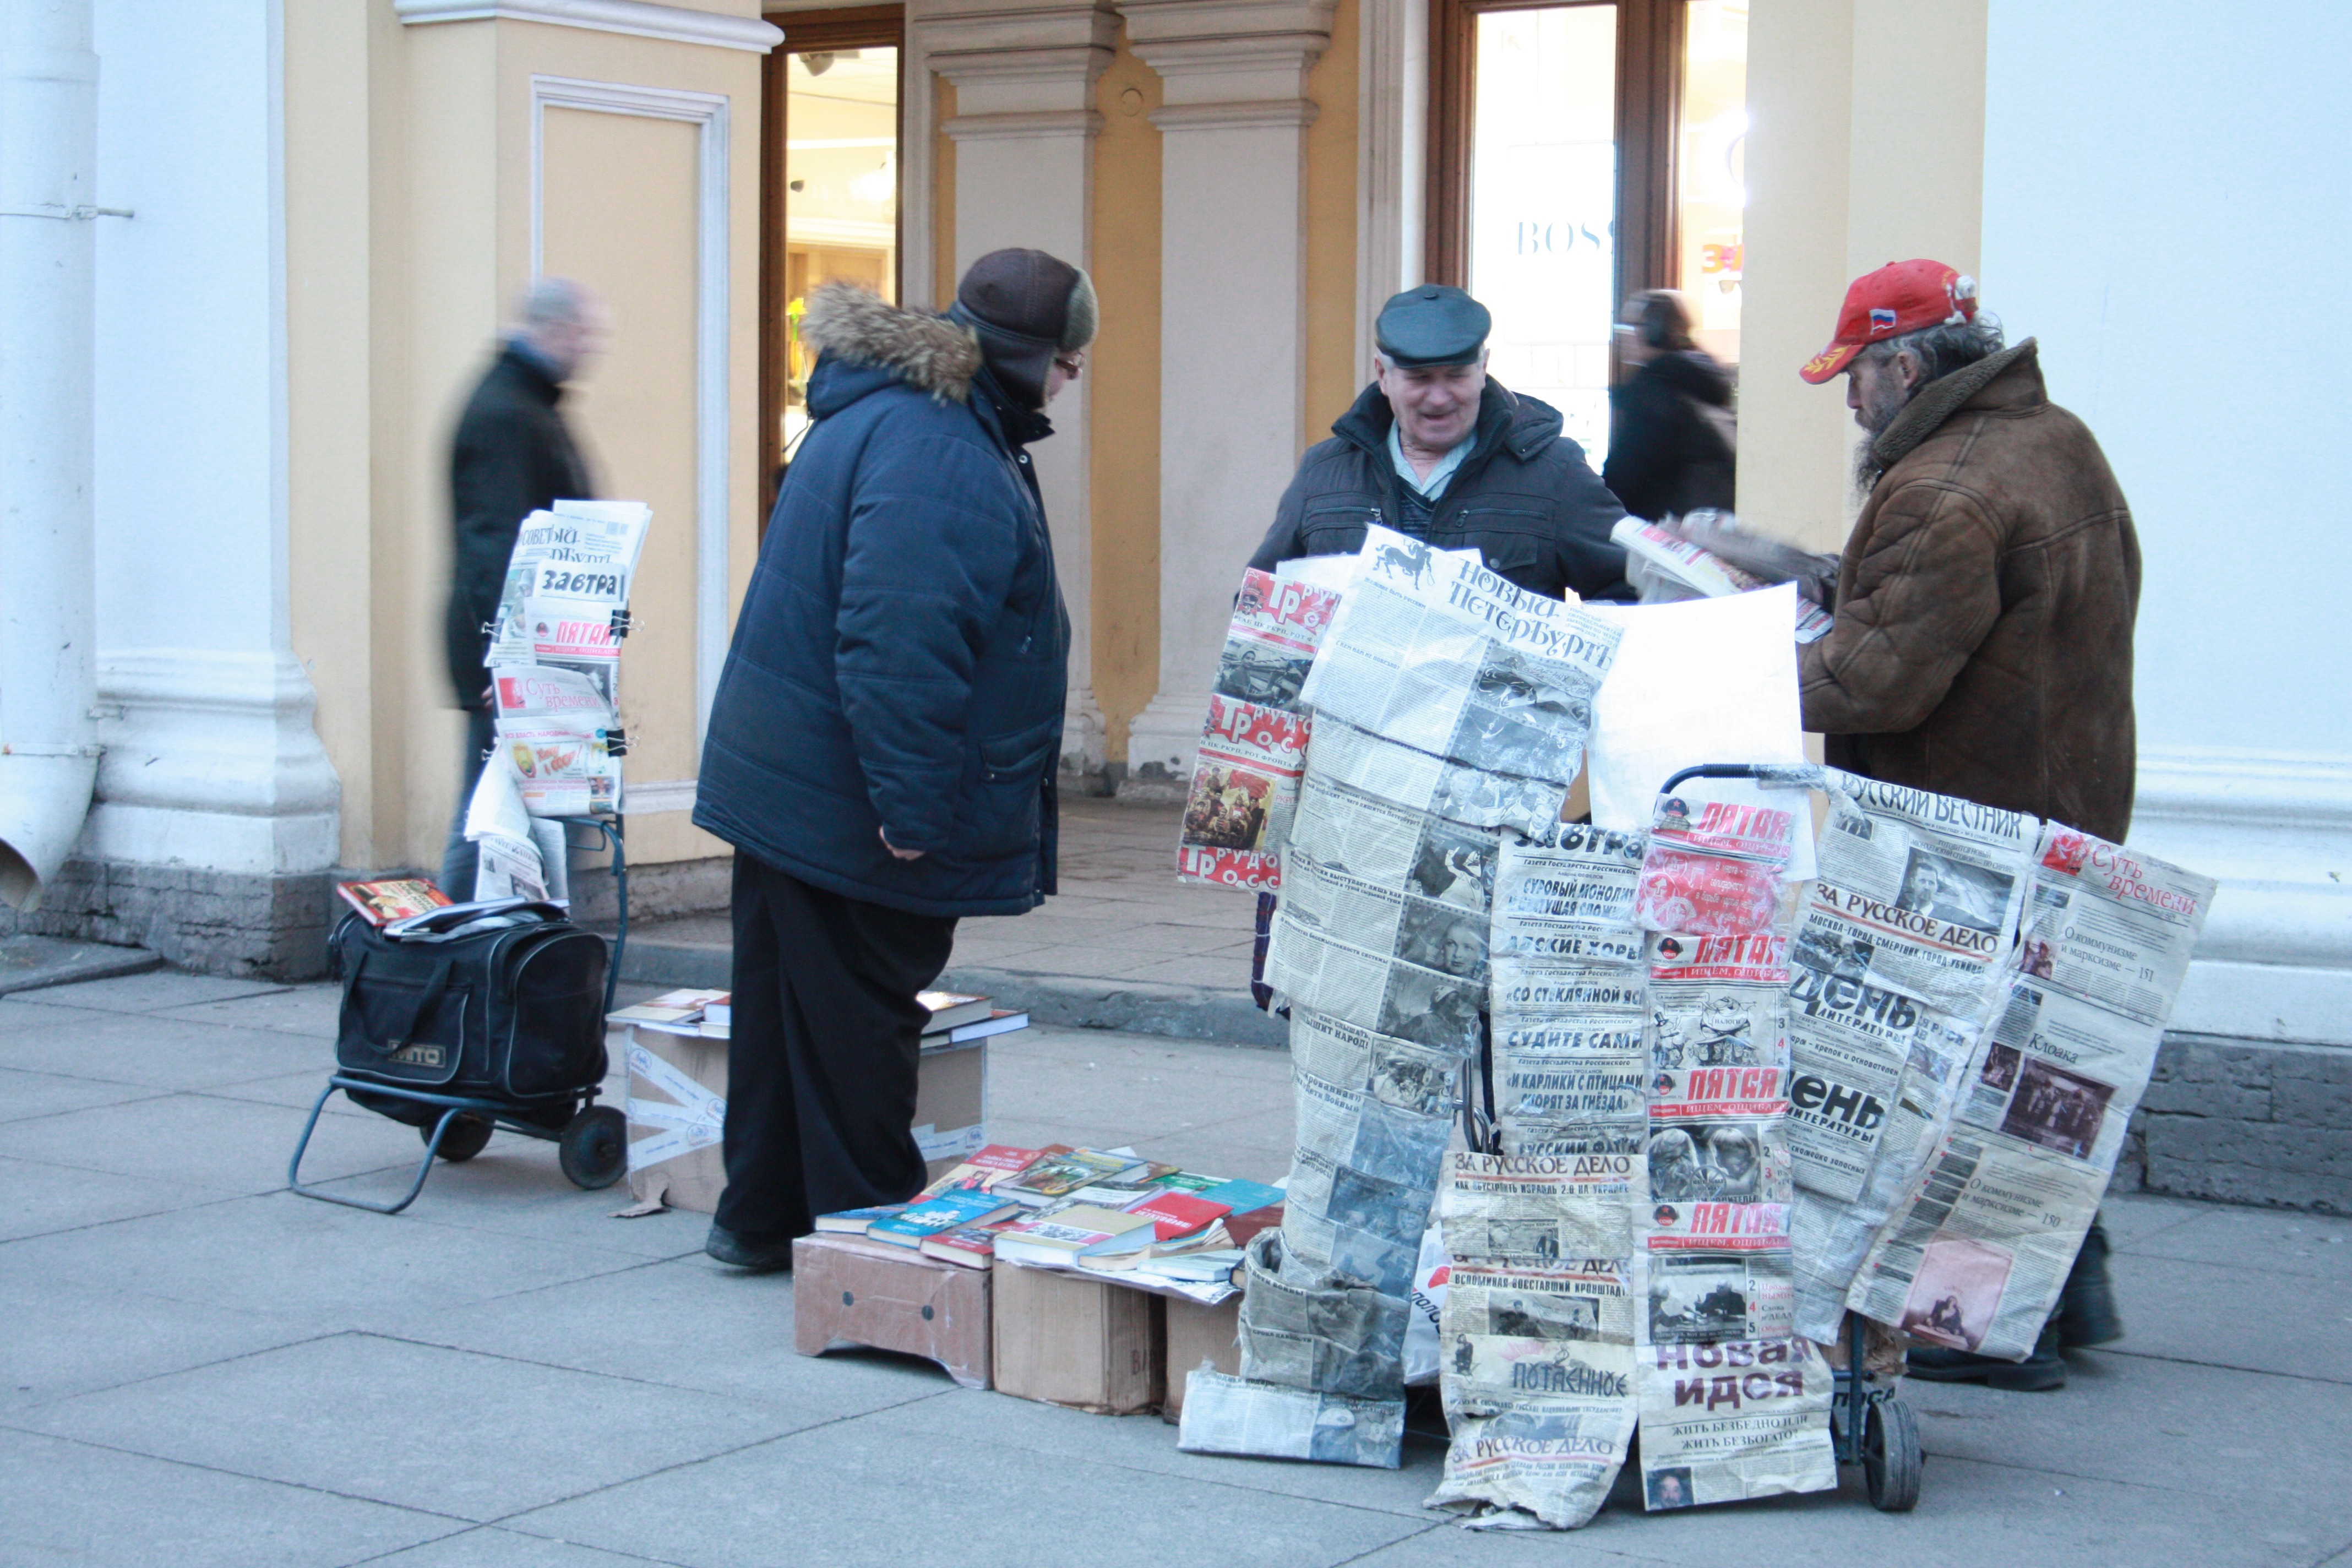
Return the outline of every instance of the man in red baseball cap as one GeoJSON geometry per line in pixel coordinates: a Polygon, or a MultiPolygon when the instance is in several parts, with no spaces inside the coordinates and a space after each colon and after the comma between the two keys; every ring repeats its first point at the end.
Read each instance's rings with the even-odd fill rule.
{"type": "MultiPolygon", "coordinates": [[[[1999,321],[1979,309],[1975,280],[1935,260],[1892,262],[1850,286],[1832,342],[1799,372],[1810,383],[1848,374],[1848,404],[1866,435],[1855,468],[1868,493],[1840,563],[1832,631],[1800,650],[1804,726],[1824,735],[1830,763],[1860,774],[2056,820],[2119,843],[2129,828],[2136,782],[2132,647],[2141,558],[2127,503],[2095,438],[2078,417],[2048,401],[2033,339],[2006,349],[1999,321]]],[[[2042,1342],[2021,1365],[1952,1351],[1913,1352],[1913,1374],[2022,1389],[2055,1388],[2066,1381],[2063,1345],[2097,1343],[2121,1334],[2105,1271],[2106,1237],[2095,1223],[2042,1342]]]]}

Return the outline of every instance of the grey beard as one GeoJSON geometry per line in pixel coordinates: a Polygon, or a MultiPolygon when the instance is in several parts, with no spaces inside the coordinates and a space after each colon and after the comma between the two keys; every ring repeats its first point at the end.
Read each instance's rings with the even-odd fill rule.
{"type": "Polygon", "coordinates": [[[1884,472],[1873,455],[1876,437],[1874,434],[1855,447],[1851,475],[1853,496],[1857,504],[1866,501],[1884,472]]]}

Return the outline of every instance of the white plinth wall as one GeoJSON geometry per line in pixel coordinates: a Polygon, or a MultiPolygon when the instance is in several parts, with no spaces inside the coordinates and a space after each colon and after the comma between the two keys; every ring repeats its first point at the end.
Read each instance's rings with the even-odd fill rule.
{"type": "Polygon", "coordinates": [[[2182,0],[2091,0],[2066,7],[1991,0],[1989,26],[1983,289],[2013,338],[2038,337],[2052,398],[2082,416],[2101,441],[2132,506],[2146,561],[2135,667],[2141,761],[2133,844],[2224,880],[2173,1025],[2180,1032],[2320,1046],[2352,1046],[2352,689],[2340,585],[2352,561],[2338,477],[2352,456],[2352,427],[2326,348],[2343,337],[2345,309],[2332,299],[2290,307],[2277,331],[2243,331],[2245,302],[2281,298],[2277,258],[2338,255],[2352,244],[2352,210],[2311,195],[2337,184],[2337,151],[2352,134],[2338,63],[2352,52],[2352,10],[2314,5],[2230,13],[2182,0]]]}
{"type": "Polygon", "coordinates": [[[276,7],[194,0],[160,11],[114,1],[99,5],[100,183],[109,203],[134,209],[135,218],[103,225],[98,237],[95,408],[99,738],[98,795],[78,848],[102,935],[149,942],[176,959],[213,968],[314,969],[338,843],[340,784],[312,724],[313,689],[290,643],[280,63],[276,7]]]}
{"type": "Polygon", "coordinates": [[[1162,239],[1160,649],[1156,694],[1129,727],[1127,786],[1139,792],[1181,788],[1188,778],[1242,563],[1255,551],[1301,452],[1305,341],[1302,218],[1304,133],[1317,109],[1305,96],[1306,72],[1329,42],[1330,0],[1127,0],[1119,5],[1135,52],[1165,80],[1164,104],[1151,118],[1162,132],[1162,239]]]}

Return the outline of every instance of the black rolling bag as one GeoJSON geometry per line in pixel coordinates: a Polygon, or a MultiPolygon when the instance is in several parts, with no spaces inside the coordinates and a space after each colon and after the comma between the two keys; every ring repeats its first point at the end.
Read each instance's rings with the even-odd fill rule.
{"type": "MultiPolygon", "coordinates": [[[[502,1102],[519,1118],[560,1129],[607,1072],[603,1016],[606,1000],[607,943],[551,905],[533,903],[500,910],[492,921],[453,908],[446,926],[488,925],[488,929],[443,931],[430,916],[393,937],[353,914],[343,921],[331,940],[343,984],[336,1050],[340,1077],[394,1089],[502,1102]]],[[[351,1098],[372,1110],[422,1127],[437,1121],[441,1109],[429,1103],[352,1088],[351,1098]]]]}

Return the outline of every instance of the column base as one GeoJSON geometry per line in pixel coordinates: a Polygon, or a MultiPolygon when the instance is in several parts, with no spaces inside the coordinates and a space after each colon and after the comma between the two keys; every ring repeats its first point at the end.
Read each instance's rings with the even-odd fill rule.
{"type": "Polygon", "coordinates": [[[1112,782],[1108,772],[1108,724],[1090,687],[1073,687],[1068,694],[1059,768],[1061,786],[1067,794],[1101,796],[1112,793],[1112,782]]]}
{"type": "Polygon", "coordinates": [[[1163,690],[1133,720],[1129,729],[1126,775],[1118,789],[1119,799],[1139,801],[1181,801],[1189,786],[1207,706],[1207,692],[1175,694],[1163,690]]]}
{"type": "Polygon", "coordinates": [[[289,982],[316,978],[326,970],[326,937],[344,906],[332,891],[337,874],[330,869],[275,876],[182,867],[74,858],[47,884],[40,910],[24,913],[0,907],[0,935],[41,935],[146,948],[176,965],[205,973],[289,982]]]}

